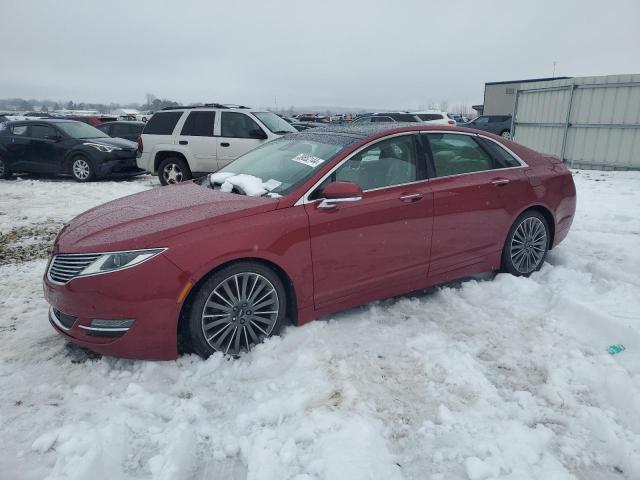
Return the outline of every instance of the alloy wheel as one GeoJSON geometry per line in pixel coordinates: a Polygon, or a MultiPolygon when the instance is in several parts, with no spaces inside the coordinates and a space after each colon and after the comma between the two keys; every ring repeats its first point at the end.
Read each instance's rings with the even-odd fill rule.
{"type": "Polygon", "coordinates": [[[182,170],[178,164],[172,163],[168,163],[164,168],[162,173],[163,177],[167,184],[173,184],[178,183],[182,181],[184,176],[182,170]]]}
{"type": "Polygon", "coordinates": [[[88,163],[85,159],[79,158],[74,161],[72,168],[74,176],[80,180],[85,180],[89,178],[90,174],[90,167],[88,163]]]}
{"type": "Polygon", "coordinates": [[[519,273],[524,274],[528,274],[536,270],[539,266],[545,254],[548,244],[546,227],[542,221],[536,217],[528,217],[523,220],[514,231],[511,241],[510,248],[510,256],[512,264],[519,273]]]}
{"type": "Polygon", "coordinates": [[[501,133],[501,137],[508,139],[511,139],[511,133],[509,131],[505,131],[501,133]]]}
{"type": "Polygon", "coordinates": [[[251,272],[245,272],[229,276],[215,287],[208,297],[203,309],[201,325],[205,340],[214,349],[226,354],[237,355],[244,351],[249,351],[251,347],[271,335],[275,327],[280,307],[278,295],[275,287],[268,279],[259,274],[251,272]]]}

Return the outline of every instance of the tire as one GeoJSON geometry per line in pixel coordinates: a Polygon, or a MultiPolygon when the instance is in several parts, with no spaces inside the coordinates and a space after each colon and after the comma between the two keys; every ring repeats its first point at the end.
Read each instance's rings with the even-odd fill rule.
{"type": "Polygon", "coordinates": [[[192,179],[192,175],[188,165],[183,159],[176,157],[169,157],[161,162],[158,168],[158,175],[161,185],[175,184],[192,179]]]}
{"type": "Polygon", "coordinates": [[[12,175],[12,173],[10,169],[5,160],[1,157],[0,158],[0,179],[9,179],[12,175]]]}
{"type": "Polygon", "coordinates": [[[548,252],[550,233],[547,221],[538,211],[527,211],[520,215],[509,230],[502,254],[502,271],[518,276],[523,276],[527,277],[541,268],[548,252]]]}
{"type": "Polygon", "coordinates": [[[216,272],[200,285],[190,301],[185,318],[186,322],[186,338],[191,350],[205,359],[216,351],[235,356],[248,351],[266,338],[278,334],[286,318],[287,296],[285,287],[277,274],[271,268],[256,262],[242,261],[228,266],[216,272]],[[255,316],[256,311],[261,314],[255,316]]]}
{"type": "Polygon", "coordinates": [[[83,156],[76,156],[71,159],[70,168],[71,174],[76,181],[81,182],[88,182],[94,179],[96,175],[95,172],[95,168],[93,164],[90,160],[83,156]]]}
{"type": "Polygon", "coordinates": [[[511,132],[508,130],[503,130],[500,134],[500,136],[507,139],[511,139],[511,132]]]}

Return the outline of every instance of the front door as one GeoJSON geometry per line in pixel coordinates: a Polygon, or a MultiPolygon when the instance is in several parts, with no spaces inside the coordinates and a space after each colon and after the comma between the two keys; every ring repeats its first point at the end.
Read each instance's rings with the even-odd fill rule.
{"type": "Polygon", "coordinates": [[[240,156],[254,149],[267,141],[267,135],[257,123],[250,117],[244,113],[236,112],[221,112],[221,134],[218,140],[218,160],[219,168],[222,168],[240,156]]]}
{"type": "Polygon", "coordinates": [[[432,229],[432,196],[422,156],[414,134],[395,137],[379,142],[348,159],[309,197],[318,200],[304,205],[309,218],[314,280],[314,301],[316,309],[335,303],[363,303],[376,298],[382,298],[417,288],[426,282],[429,247],[432,229]],[[322,198],[322,188],[331,181],[350,181],[358,184],[364,191],[362,200],[338,204],[334,209],[321,209],[318,204],[322,198]]]}
{"type": "Polygon", "coordinates": [[[64,154],[58,143],[62,140],[62,134],[58,132],[55,128],[49,125],[37,124],[30,125],[30,140],[28,150],[29,169],[33,172],[44,173],[60,173],[64,154]]]}
{"type": "Polygon", "coordinates": [[[217,157],[217,142],[214,136],[215,111],[191,111],[184,122],[178,140],[178,144],[187,146],[191,153],[191,160],[190,165],[192,172],[212,172],[218,170],[217,157]]]}

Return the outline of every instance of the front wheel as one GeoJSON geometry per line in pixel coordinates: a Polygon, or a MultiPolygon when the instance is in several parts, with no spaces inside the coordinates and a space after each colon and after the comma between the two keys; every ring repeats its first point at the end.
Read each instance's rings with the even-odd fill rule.
{"type": "Polygon", "coordinates": [[[191,172],[185,161],[179,158],[174,157],[170,157],[161,162],[158,168],[158,176],[161,184],[166,185],[179,183],[188,180],[192,178],[191,172]]]}
{"type": "Polygon", "coordinates": [[[274,271],[260,263],[244,261],[226,267],[210,276],[198,289],[191,302],[186,319],[188,339],[193,350],[202,357],[206,358],[216,351],[235,356],[248,351],[255,345],[267,338],[278,333],[285,319],[287,302],[286,291],[282,282],[274,271]]]}
{"type": "Polygon", "coordinates": [[[500,136],[506,139],[511,139],[511,132],[509,130],[505,130],[500,133],[500,136]]]}
{"type": "Polygon", "coordinates": [[[95,177],[95,169],[90,161],[84,157],[78,156],[72,160],[71,165],[71,173],[75,180],[79,182],[87,182],[91,180],[95,177]]]}
{"type": "Polygon", "coordinates": [[[516,219],[509,232],[503,249],[502,260],[502,270],[517,276],[528,276],[541,268],[547,253],[549,245],[549,227],[544,216],[534,210],[522,214],[516,219]]]}

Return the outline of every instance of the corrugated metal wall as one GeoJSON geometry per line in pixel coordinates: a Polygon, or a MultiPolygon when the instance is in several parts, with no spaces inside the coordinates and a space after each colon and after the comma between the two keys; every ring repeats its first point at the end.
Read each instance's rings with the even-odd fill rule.
{"type": "Polygon", "coordinates": [[[582,77],[523,85],[516,94],[513,119],[512,133],[515,141],[538,151],[555,155],[563,159],[568,165],[578,168],[617,169],[640,169],[640,75],[617,75],[598,77],[582,77]]]}

